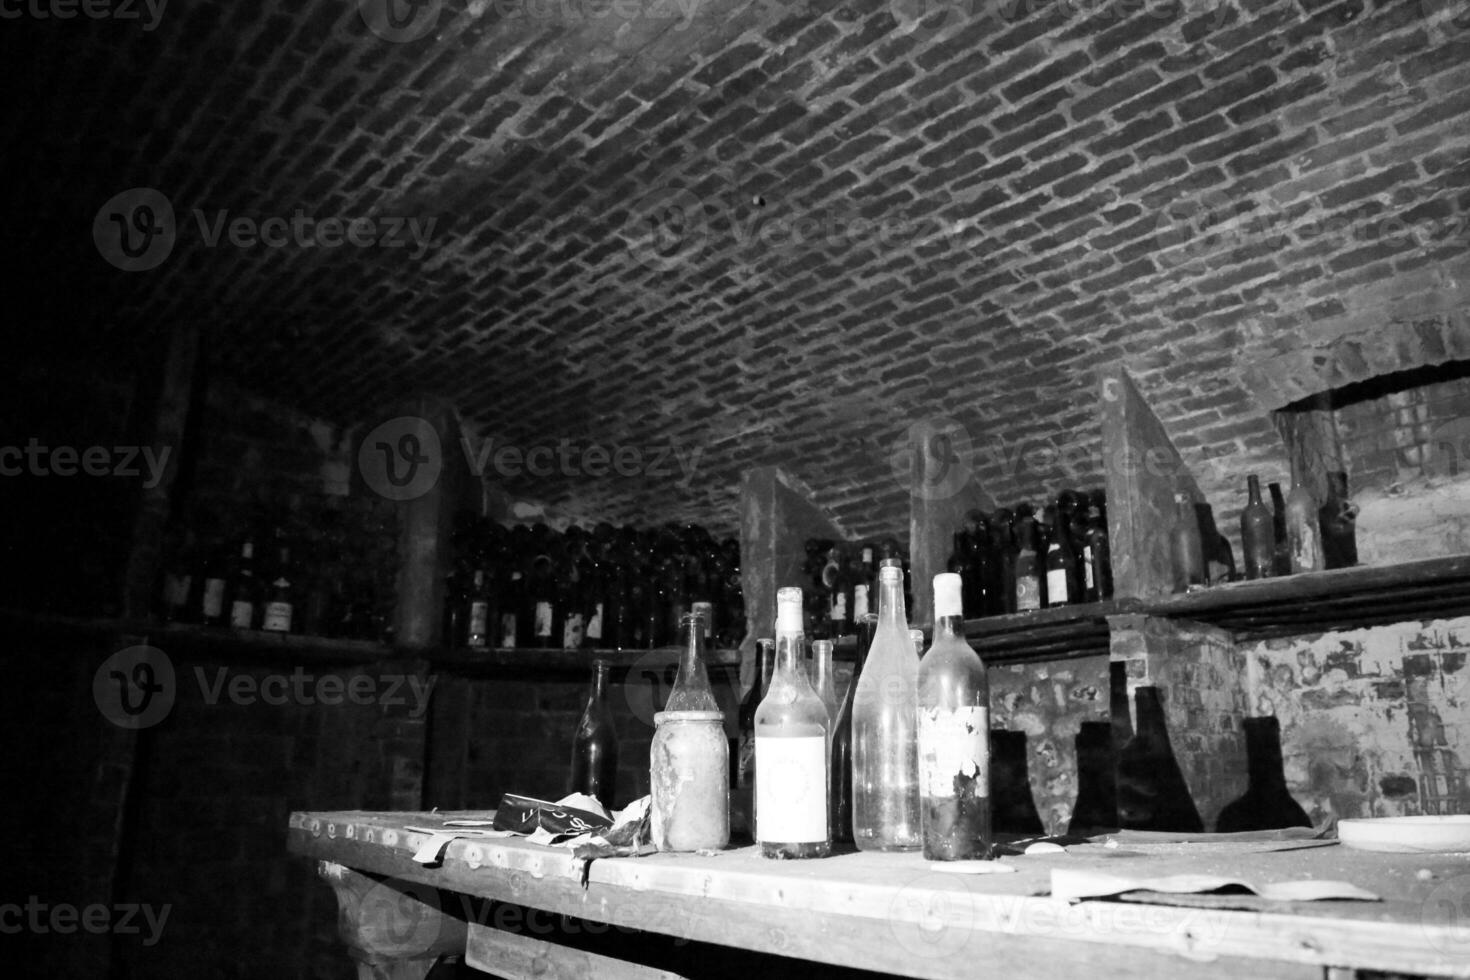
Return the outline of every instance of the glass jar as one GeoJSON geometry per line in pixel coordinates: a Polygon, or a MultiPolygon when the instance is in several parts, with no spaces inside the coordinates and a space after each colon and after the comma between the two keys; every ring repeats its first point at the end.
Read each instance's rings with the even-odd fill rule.
{"type": "Polygon", "coordinates": [[[659,851],[721,850],[729,843],[729,750],[723,723],[722,711],[674,711],[657,713],[651,751],[651,837],[659,851]]]}

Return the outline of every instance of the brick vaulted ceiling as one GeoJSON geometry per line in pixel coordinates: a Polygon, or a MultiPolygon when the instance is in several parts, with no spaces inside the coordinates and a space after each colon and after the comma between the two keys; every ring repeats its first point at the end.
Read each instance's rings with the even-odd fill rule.
{"type": "Polygon", "coordinates": [[[889,463],[896,439],[913,422],[948,415],[971,432],[980,480],[1001,502],[1098,481],[1095,368],[1125,362],[1225,514],[1233,513],[1246,468],[1281,475],[1283,449],[1242,377],[1252,363],[1341,327],[1365,291],[1381,299],[1400,282],[1451,290],[1469,278],[1470,15],[1458,0],[1003,0],[815,2],[700,0],[393,0],[401,28],[382,20],[381,0],[254,2],[103,0],[5,0],[0,35],[9,53],[6,155],[11,289],[42,334],[107,351],[172,322],[200,323],[213,368],[265,394],[342,423],[372,419],[409,391],[443,392],[484,432],[523,447],[557,444],[700,452],[693,479],[558,476],[512,486],[585,515],[634,520],[695,519],[729,529],[742,470],[781,462],[856,534],[903,532],[908,500],[889,463]],[[434,221],[423,247],[242,246],[206,238],[221,212],[259,222],[275,217],[434,221]],[[119,271],[104,261],[90,231],[105,201],[134,187],[158,191],[176,214],[172,252],[151,270],[119,271]]]}

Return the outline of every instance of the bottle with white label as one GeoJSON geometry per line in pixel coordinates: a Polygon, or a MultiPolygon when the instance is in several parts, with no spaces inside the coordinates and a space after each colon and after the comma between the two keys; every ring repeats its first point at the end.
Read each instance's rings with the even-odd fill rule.
{"type": "Polygon", "coordinates": [[[906,620],[901,560],[885,558],[879,569],[878,625],[863,673],[856,687],[852,717],[853,839],[860,850],[897,851],[918,850],[922,843],[917,746],[917,684],[919,657],[906,620]]]}
{"type": "Polygon", "coordinates": [[[490,604],[485,573],[481,568],[474,572],[473,582],[468,599],[465,640],[467,647],[475,649],[487,649],[491,644],[490,625],[490,604]]]}
{"type": "Polygon", "coordinates": [[[1041,563],[1035,550],[1035,521],[1028,515],[1021,518],[1016,525],[1017,551],[1014,564],[1015,590],[1015,611],[1020,612],[1032,611],[1042,608],[1042,588],[1041,563]]]}
{"type": "Polygon", "coordinates": [[[935,640],[920,663],[918,686],[918,735],[924,858],[933,861],[984,859],[991,857],[989,777],[989,689],[985,665],[963,636],[962,583],[958,575],[943,573],[934,577],[935,640]]]}
{"type": "Polygon", "coordinates": [[[288,633],[292,631],[294,612],[294,594],[290,577],[290,562],[289,549],[283,546],[279,552],[279,560],[276,570],[276,578],[272,580],[270,594],[263,608],[261,628],[266,631],[288,633]]]}
{"type": "Polygon", "coordinates": [[[254,573],[253,542],[247,540],[242,546],[240,557],[234,570],[229,611],[229,625],[234,628],[249,629],[255,626],[258,585],[254,573]]]}
{"type": "Polygon", "coordinates": [[[763,856],[778,859],[819,858],[831,854],[831,840],[828,819],[828,738],[831,723],[827,709],[809,683],[803,664],[804,645],[801,589],[788,587],[777,590],[776,665],[767,694],[756,712],[756,837],[763,856]]]}

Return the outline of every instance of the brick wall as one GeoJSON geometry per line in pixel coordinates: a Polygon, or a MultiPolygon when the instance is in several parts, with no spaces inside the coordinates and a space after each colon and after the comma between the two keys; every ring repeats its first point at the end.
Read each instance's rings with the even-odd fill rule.
{"type": "Polygon", "coordinates": [[[52,165],[16,177],[17,210],[74,217],[22,224],[41,237],[24,259],[39,284],[57,283],[55,268],[82,275],[72,329],[207,319],[214,357],[243,383],[324,418],[364,418],[407,390],[442,390],[490,433],[513,444],[702,449],[695,474],[521,477],[512,490],[615,521],[690,520],[732,530],[740,472],[760,462],[788,466],[855,535],[903,534],[909,501],[890,464],[895,439],[917,420],[951,415],[971,432],[983,485],[1002,501],[1100,481],[1093,368],[1125,362],[1198,472],[1225,529],[1233,526],[1244,471],[1284,478],[1284,452],[1266,411],[1321,387],[1322,354],[1344,339],[1366,352],[1383,323],[1409,324],[1450,356],[1466,357],[1467,38],[1458,6],[1417,0],[1238,0],[947,5],[915,25],[878,0],[840,6],[702,3],[688,21],[567,20],[447,1],[422,39],[396,44],[373,35],[352,5],[316,0],[286,12],[198,2],[173,9],[151,33],[81,22],[32,25],[16,72],[46,79],[9,137],[52,165]],[[262,218],[298,208],[310,216],[438,216],[440,229],[417,258],[404,249],[241,249],[200,242],[191,210],[262,218]],[[148,274],[119,274],[74,243],[101,203],[129,186],[156,186],[183,216],[175,253],[148,274]],[[649,261],[644,230],[678,194],[691,225],[649,261]]]}

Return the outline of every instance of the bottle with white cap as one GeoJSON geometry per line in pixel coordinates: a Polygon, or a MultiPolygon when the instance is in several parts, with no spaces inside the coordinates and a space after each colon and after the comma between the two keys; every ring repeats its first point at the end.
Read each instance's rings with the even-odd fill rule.
{"type": "Polygon", "coordinates": [[[828,710],[809,683],[804,662],[802,591],[798,588],[780,588],[777,593],[776,666],[766,695],[755,714],[755,777],[756,837],[763,856],[780,859],[826,857],[832,848],[828,817],[828,736],[831,724],[828,710]]]}
{"type": "Polygon", "coordinates": [[[989,858],[991,843],[989,785],[989,690],[985,664],[963,637],[962,581],[959,575],[945,572],[934,577],[935,637],[918,670],[918,737],[924,858],[935,861],[989,858]]]}

